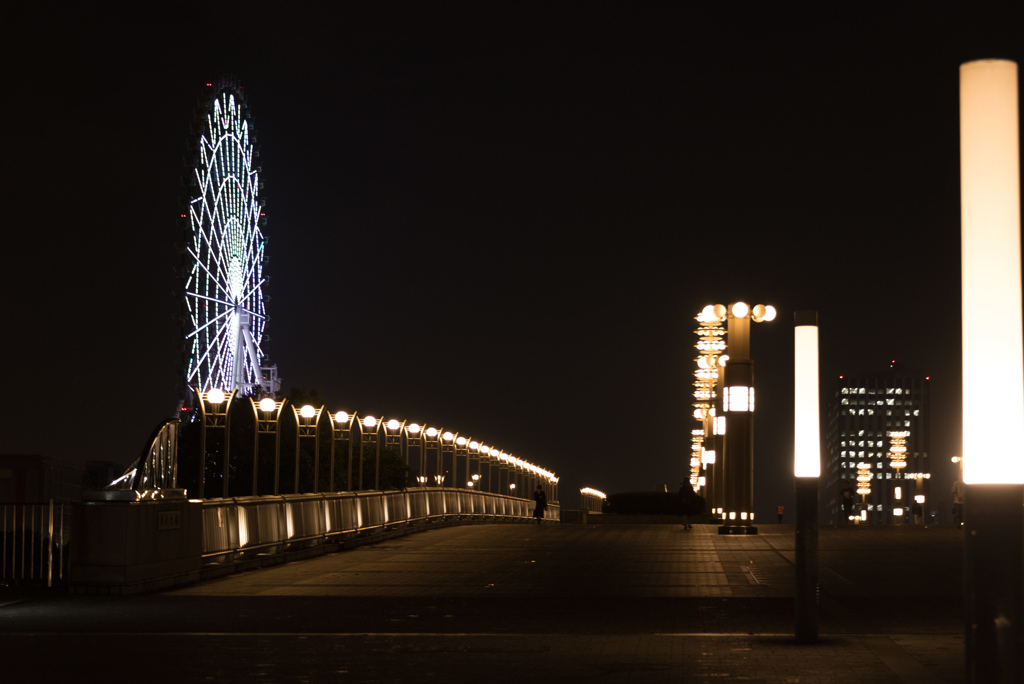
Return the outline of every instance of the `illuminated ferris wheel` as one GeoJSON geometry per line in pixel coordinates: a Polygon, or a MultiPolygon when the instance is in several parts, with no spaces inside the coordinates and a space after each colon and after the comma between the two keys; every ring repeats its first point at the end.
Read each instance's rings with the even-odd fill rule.
{"type": "Polygon", "coordinates": [[[203,392],[215,388],[253,393],[260,385],[271,391],[276,369],[263,368],[263,341],[266,316],[263,297],[265,241],[261,228],[264,224],[258,168],[254,153],[254,133],[240,86],[230,79],[208,85],[208,100],[201,103],[193,131],[188,208],[182,219],[187,222],[181,274],[183,278],[183,364],[186,384],[203,392]]]}

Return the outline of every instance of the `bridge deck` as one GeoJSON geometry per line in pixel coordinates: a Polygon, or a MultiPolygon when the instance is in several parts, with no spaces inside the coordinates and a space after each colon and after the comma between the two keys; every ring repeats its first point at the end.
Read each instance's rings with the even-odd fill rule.
{"type": "Polygon", "coordinates": [[[47,597],[0,607],[1,660],[20,674],[16,681],[81,681],[84,669],[121,671],[134,662],[147,681],[369,681],[506,682],[527,680],[589,682],[867,682],[958,682],[963,680],[962,533],[953,527],[821,529],[821,642],[812,646],[793,643],[793,527],[765,524],[757,536],[719,536],[710,525],[687,531],[672,525],[520,525],[455,526],[157,594],[122,597],[47,597]]]}

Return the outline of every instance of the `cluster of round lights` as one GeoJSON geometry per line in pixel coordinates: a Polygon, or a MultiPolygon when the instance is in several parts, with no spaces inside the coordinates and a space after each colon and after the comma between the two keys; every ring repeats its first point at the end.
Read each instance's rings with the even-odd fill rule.
{"type": "Polygon", "coordinates": [[[727,307],[721,304],[707,305],[698,316],[698,321],[702,322],[713,323],[725,320],[728,314],[736,318],[745,318],[749,315],[755,322],[764,322],[774,320],[777,314],[776,309],[771,305],[758,304],[751,308],[745,302],[737,302],[727,307]]]}
{"type": "Polygon", "coordinates": [[[898,470],[907,466],[906,453],[907,449],[905,442],[910,433],[907,431],[893,431],[889,433],[891,442],[889,451],[890,467],[898,470]]]}
{"type": "MultiPolygon", "coordinates": [[[[441,440],[444,444],[453,444],[460,449],[466,449],[524,469],[538,476],[557,483],[558,479],[552,472],[499,450],[463,436],[457,436],[450,431],[440,432],[437,428],[431,427],[424,428],[416,423],[411,423],[405,428],[407,432],[415,437],[421,434],[429,441],[441,440]]],[[[270,413],[280,408],[284,404],[268,397],[258,401],[258,409],[266,413],[270,413]]],[[[222,390],[215,388],[208,391],[205,396],[206,401],[213,405],[223,404],[227,397],[222,390]]],[[[333,417],[336,424],[348,426],[356,416],[344,411],[337,411],[333,417]]],[[[365,416],[360,421],[362,427],[374,431],[381,421],[373,416],[365,416]]],[[[306,419],[314,418],[318,412],[312,405],[306,404],[299,409],[299,415],[306,419]]],[[[391,418],[384,425],[385,429],[395,432],[401,429],[405,423],[391,418]]]]}

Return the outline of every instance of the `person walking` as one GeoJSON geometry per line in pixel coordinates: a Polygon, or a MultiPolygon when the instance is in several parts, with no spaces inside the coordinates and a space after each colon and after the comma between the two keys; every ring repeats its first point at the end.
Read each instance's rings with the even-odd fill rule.
{"type": "Polygon", "coordinates": [[[843,517],[842,524],[849,524],[852,514],[854,499],[854,490],[849,484],[847,480],[843,480],[843,486],[841,489],[841,501],[843,512],[843,517]]]}
{"type": "Polygon", "coordinates": [[[783,517],[785,509],[784,505],[780,502],[779,502],[776,509],[778,522],[780,525],[783,521],[783,517]]]}
{"type": "Polygon", "coordinates": [[[691,516],[699,514],[701,506],[698,497],[691,486],[688,481],[681,481],[678,492],[679,498],[680,511],[682,518],[683,530],[692,530],[691,516]]]}
{"type": "Polygon", "coordinates": [[[533,497],[537,503],[534,512],[534,516],[536,519],[538,524],[541,524],[547,505],[547,499],[546,494],[539,483],[534,490],[533,497]]]}

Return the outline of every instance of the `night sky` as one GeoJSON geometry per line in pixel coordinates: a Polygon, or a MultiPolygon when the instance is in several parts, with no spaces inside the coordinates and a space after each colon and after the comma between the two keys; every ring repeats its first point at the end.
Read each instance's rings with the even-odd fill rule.
{"type": "Polygon", "coordinates": [[[174,264],[188,128],[204,84],[230,72],[243,82],[257,132],[268,217],[268,351],[288,387],[318,388],[330,408],[439,425],[473,436],[562,475],[562,502],[575,507],[581,485],[616,492],[678,486],[688,469],[696,314],[708,303],[773,303],[780,317],[751,331],[757,393],[755,504],[763,520],[778,501],[792,502],[792,311],[819,310],[823,389],[839,374],[886,368],[893,358],[930,376],[933,404],[932,455],[942,464],[961,451],[960,373],[958,65],[974,58],[1024,59],[1024,18],[1017,2],[985,11],[969,3],[702,3],[523,2],[343,3],[323,13],[288,6],[177,2],[136,16],[79,4],[4,10],[5,223],[2,256],[5,382],[9,398],[0,423],[0,453],[36,453],[80,464],[89,458],[129,463],[177,400],[174,264]]]}

